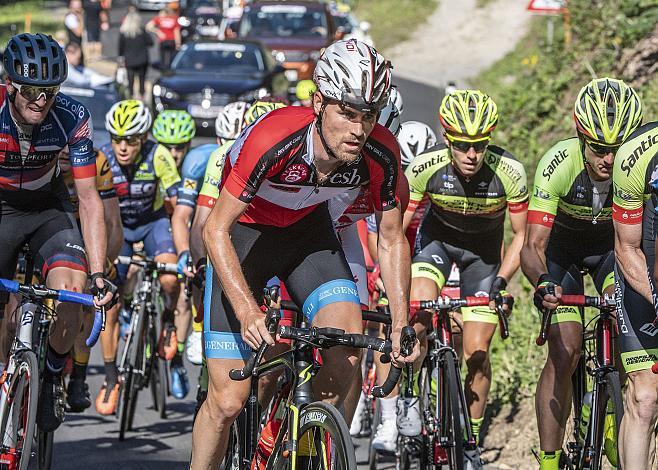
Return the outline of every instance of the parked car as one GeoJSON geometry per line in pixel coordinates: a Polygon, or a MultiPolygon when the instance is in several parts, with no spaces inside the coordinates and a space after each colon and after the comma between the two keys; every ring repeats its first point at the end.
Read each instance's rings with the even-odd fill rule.
{"type": "Polygon", "coordinates": [[[183,41],[197,40],[207,38],[214,39],[218,39],[220,35],[220,26],[222,19],[222,15],[221,0],[181,0],[181,11],[178,22],[181,27],[181,36],[183,41]]]}
{"type": "Polygon", "coordinates": [[[321,2],[304,0],[290,1],[257,0],[245,7],[238,26],[237,37],[260,41],[271,50],[276,60],[286,68],[286,76],[290,83],[290,92],[294,95],[294,87],[299,80],[312,78],[315,65],[321,53],[321,50],[336,40],[342,38],[344,33],[335,26],[328,5],[321,2]]]}
{"type": "Polygon", "coordinates": [[[269,94],[284,96],[287,90],[287,82],[283,74],[284,68],[275,62],[269,50],[257,42],[233,40],[223,41],[201,41],[184,44],[172,62],[171,70],[166,72],[154,83],[152,91],[154,108],[157,113],[165,109],[186,109],[194,118],[200,132],[214,130],[214,120],[226,104],[237,100],[250,101],[269,94]]]}
{"type": "Polygon", "coordinates": [[[99,148],[103,145],[110,142],[110,137],[105,128],[105,116],[113,104],[122,99],[118,94],[116,90],[116,84],[111,84],[101,87],[88,88],[65,85],[61,86],[60,91],[78,101],[88,109],[92,117],[93,131],[93,139],[94,147],[99,148]]]}

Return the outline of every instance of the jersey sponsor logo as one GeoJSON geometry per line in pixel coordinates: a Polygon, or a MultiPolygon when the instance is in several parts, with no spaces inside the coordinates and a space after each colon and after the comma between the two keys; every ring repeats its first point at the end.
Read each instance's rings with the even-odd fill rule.
{"type": "Polygon", "coordinates": [[[490,183],[486,181],[482,181],[477,185],[480,190],[488,188],[489,184],[490,183]]]}
{"type": "Polygon", "coordinates": [[[139,171],[135,174],[134,179],[136,181],[151,181],[156,179],[155,174],[150,172],[145,172],[141,171],[142,169],[141,167],[139,171]]]}
{"type": "Polygon", "coordinates": [[[329,178],[329,183],[332,184],[345,185],[354,186],[358,186],[361,182],[362,178],[358,171],[358,167],[355,167],[352,171],[341,173],[337,173],[333,175],[329,178]]]}
{"type": "Polygon", "coordinates": [[[652,323],[647,323],[643,325],[642,325],[639,330],[640,331],[647,335],[652,337],[656,336],[657,333],[658,335],[658,326],[656,326],[652,323]]]}
{"type": "Polygon", "coordinates": [[[296,136],[291,140],[284,145],[284,146],[277,150],[276,155],[278,157],[279,157],[287,152],[291,147],[299,142],[306,135],[304,134],[300,134],[296,136]]]}
{"type": "Polygon", "coordinates": [[[545,200],[550,200],[550,194],[544,190],[538,187],[534,187],[534,196],[545,200]]]}
{"type": "Polygon", "coordinates": [[[617,197],[623,200],[628,201],[632,200],[635,197],[631,194],[626,192],[621,188],[615,185],[614,188],[614,193],[615,197],[617,197]]]}
{"type": "Polygon", "coordinates": [[[656,135],[648,135],[645,140],[644,138],[640,143],[633,151],[629,158],[622,160],[621,167],[626,173],[627,176],[629,176],[632,169],[635,165],[639,159],[650,147],[658,142],[658,134],[656,135]]]}
{"type": "Polygon", "coordinates": [[[289,183],[294,183],[300,181],[306,180],[309,174],[309,169],[306,165],[302,164],[293,164],[286,169],[281,176],[282,180],[289,183]]]}
{"type": "Polygon", "coordinates": [[[581,199],[585,199],[586,195],[586,189],[584,186],[578,185],[574,188],[576,192],[575,197],[581,199]]]}
{"type": "Polygon", "coordinates": [[[560,150],[551,160],[548,166],[542,171],[542,175],[550,181],[552,175],[562,161],[566,159],[568,155],[566,150],[560,150]]]}
{"type": "Polygon", "coordinates": [[[72,244],[68,242],[67,241],[66,246],[67,248],[71,248],[82,252],[84,253],[84,248],[79,245],[75,244],[72,244]]]}
{"type": "Polygon", "coordinates": [[[438,255],[433,254],[431,256],[435,263],[438,264],[443,265],[444,263],[443,258],[438,255]]]}
{"type": "Polygon", "coordinates": [[[424,171],[432,167],[433,166],[437,165],[443,161],[443,158],[437,156],[433,156],[432,158],[424,163],[417,165],[411,167],[413,175],[417,177],[424,171]]]}
{"type": "Polygon", "coordinates": [[[41,126],[40,131],[40,132],[44,132],[52,129],[52,123],[48,123],[48,124],[41,126]]]}
{"type": "Polygon", "coordinates": [[[134,184],[130,184],[130,194],[137,197],[142,196],[150,195],[154,193],[158,183],[150,182],[152,183],[134,184]]]}
{"type": "Polygon", "coordinates": [[[185,178],[183,184],[183,188],[186,189],[195,190],[197,186],[197,184],[196,180],[185,178]]]}

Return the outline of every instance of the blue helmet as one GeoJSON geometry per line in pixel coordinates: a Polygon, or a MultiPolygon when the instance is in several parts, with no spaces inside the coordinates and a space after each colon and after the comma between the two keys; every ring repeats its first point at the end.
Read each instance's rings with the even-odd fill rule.
{"type": "Polygon", "coordinates": [[[3,63],[5,72],[11,80],[21,84],[40,86],[55,86],[60,84],[66,79],[68,70],[67,61],[63,49],[51,36],[40,33],[36,34],[22,33],[12,37],[8,43],[3,56],[3,63]]]}

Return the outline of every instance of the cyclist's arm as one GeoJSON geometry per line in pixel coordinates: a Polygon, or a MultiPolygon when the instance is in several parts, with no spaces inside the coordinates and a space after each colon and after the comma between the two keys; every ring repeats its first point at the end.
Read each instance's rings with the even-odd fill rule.
{"type": "Polygon", "coordinates": [[[520,255],[524,242],[526,230],[527,212],[524,210],[519,212],[509,212],[509,218],[513,234],[512,240],[506,250],[498,275],[503,278],[508,282],[518,269],[520,264],[520,255]]]}
{"type": "Polygon", "coordinates": [[[193,208],[187,205],[177,204],[175,207],[171,220],[173,238],[176,250],[178,254],[190,250],[190,239],[189,224],[194,212],[193,208]]]}
{"type": "Polygon", "coordinates": [[[190,233],[190,251],[195,265],[203,258],[205,258],[207,253],[203,240],[203,228],[212,210],[210,207],[199,205],[196,210],[190,233]]]}
{"type": "Polygon", "coordinates": [[[615,236],[615,256],[618,266],[626,280],[632,289],[639,293],[653,305],[653,300],[647,267],[647,261],[641,246],[642,238],[642,223],[630,224],[625,224],[614,220],[615,236]]]}
{"type": "Polygon", "coordinates": [[[106,229],[104,215],[104,208],[96,187],[96,177],[95,176],[87,178],[76,178],[74,181],[76,192],[79,198],[79,208],[82,233],[91,273],[103,272],[104,270],[106,255],[106,229]]]}
{"type": "Polygon", "coordinates": [[[404,173],[409,185],[409,203],[403,215],[403,234],[407,230],[413,218],[415,212],[417,208],[421,203],[426,192],[428,182],[437,170],[437,165],[430,164],[435,152],[422,154],[413,160],[412,164],[408,166],[404,173]]]}
{"type": "Polygon", "coordinates": [[[527,227],[527,236],[521,252],[521,266],[525,275],[534,287],[537,283],[540,275],[547,273],[548,269],[546,263],[545,252],[552,229],[544,225],[530,223],[527,227]]]}

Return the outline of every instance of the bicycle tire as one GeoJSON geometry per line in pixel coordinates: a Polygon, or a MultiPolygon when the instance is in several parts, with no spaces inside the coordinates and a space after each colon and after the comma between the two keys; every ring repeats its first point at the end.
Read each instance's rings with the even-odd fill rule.
{"type": "Polygon", "coordinates": [[[121,395],[119,407],[119,421],[120,425],[119,430],[119,440],[122,441],[125,439],[125,434],[129,429],[129,416],[134,394],[133,389],[134,375],[131,367],[124,373],[124,379],[121,388],[121,395]]]}
{"type": "Polygon", "coordinates": [[[464,449],[462,422],[462,413],[460,405],[460,392],[459,387],[461,381],[455,358],[451,353],[444,353],[442,358],[439,359],[441,364],[440,371],[446,393],[444,397],[444,418],[442,434],[448,437],[448,442],[453,443],[448,449],[449,468],[455,470],[463,470],[464,464],[464,449]]]}
{"type": "Polygon", "coordinates": [[[611,401],[614,408],[615,424],[618,433],[623,415],[623,405],[619,375],[619,371],[610,371],[604,375],[602,381],[604,385],[605,395],[605,400],[602,401],[602,416],[598,421],[598,431],[595,437],[595,442],[591,444],[596,453],[595,457],[591,460],[591,465],[585,468],[589,470],[597,470],[602,469],[606,454],[604,444],[605,434],[605,421],[607,414],[607,404],[611,401]]]}
{"type": "Polygon", "coordinates": [[[50,470],[52,465],[54,446],[54,432],[45,432],[38,430],[38,466],[39,470],[50,470]]]}
{"type": "Polygon", "coordinates": [[[167,380],[167,361],[157,355],[157,343],[158,333],[155,327],[158,321],[157,316],[154,320],[154,325],[149,325],[149,342],[151,353],[151,357],[146,359],[149,361],[149,376],[148,380],[154,409],[159,412],[160,419],[166,419],[167,415],[166,410],[167,380]]]}
{"type": "Polygon", "coordinates": [[[25,351],[17,354],[14,359],[16,367],[8,388],[6,406],[0,426],[0,436],[2,436],[2,447],[5,448],[5,443],[8,439],[16,452],[18,460],[13,468],[20,470],[26,470],[29,464],[35,431],[38,400],[39,393],[38,380],[39,375],[37,358],[33,351],[25,351]]]}
{"type": "Polygon", "coordinates": [[[372,442],[375,436],[377,427],[378,427],[381,421],[381,408],[378,398],[375,402],[372,423],[371,431],[369,440],[368,455],[368,460],[369,470],[376,470],[377,468],[379,457],[379,453],[372,448],[372,442]]]}
{"type": "Polygon", "coordinates": [[[138,368],[137,360],[139,356],[139,344],[143,336],[142,333],[145,315],[144,303],[142,302],[137,309],[132,312],[132,330],[128,337],[128,341],[124,347],[128,350],[125,355],[127,363],[122,364],[122,374],[123,378],[120,389],[119,412],[119,441],[125,440],[125,433],[132,428],[132,419],[131,415],[134,415],[136,393],[139,385],[136,375],[138,368]]]}

